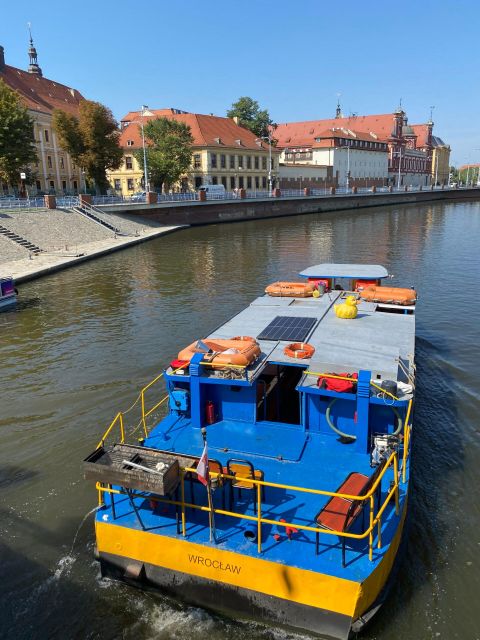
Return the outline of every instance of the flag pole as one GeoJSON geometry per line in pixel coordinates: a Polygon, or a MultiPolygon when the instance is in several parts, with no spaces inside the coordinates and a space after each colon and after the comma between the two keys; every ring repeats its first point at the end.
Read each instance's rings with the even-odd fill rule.
{"type": "MultiPolygon", "coordinates": [[[[208,500],[209,516],[210,542],[215,541],[216,543],[215,521],[214,518],[212,493],[211,480],[209,470],[208,454],[207,453],[206,460],[207,491],[208,500]]],[[[208,451],[207,444],[207,431],[205,427],[202,427],[201,430],[204,446],[204,450],[208,451]]]]}

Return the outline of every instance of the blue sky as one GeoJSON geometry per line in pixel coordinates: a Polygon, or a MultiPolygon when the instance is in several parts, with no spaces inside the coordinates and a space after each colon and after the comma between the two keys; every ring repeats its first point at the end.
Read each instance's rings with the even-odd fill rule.
{"type": "Polygon", "coordinates": [[[79,89],[85,97],[107,104],[117,118],[145,103],[151,108],[175,107],[194,112],[224,115],[234,100],[243,95],[251,96],[269,111],[274,121],[281,122],[333,117],[338,93],[344,114],[391,113],[401,100],[411,124],[427,121],[433,104],[434,132],[452,146],[452,159],[458,163],[480,162],[479,106],[480,102],[480,48],[477,41],[480,24],[480,3],[461,0],[403,0],[399,3],[379,0],[327,2],[320,0],[245,0],[241,3],[228,0],[183,0],[176,3],[154,0],[133,3],[125,0],[83,0],[80,4],[46,0],[3,1],[0,25],[0,44],[4,45],[7,64],[27,69],[28,25],[30,21],[43,75],[79,89]]]}

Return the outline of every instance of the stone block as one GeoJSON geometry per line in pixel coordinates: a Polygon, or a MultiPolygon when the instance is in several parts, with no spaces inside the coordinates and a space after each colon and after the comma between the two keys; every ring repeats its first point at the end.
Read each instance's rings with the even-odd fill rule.
{"type": "Polygon", "coordinates": [[[149,204],[156,204],[158,201],[157,193],[155,192],[147,192],[146,195],[146,203],[149,204]]]}
{"type": "Polygon", "coordinates": [[[84,204],[91,205],[92,203],[92,196],[89,194],[79,194],[79,196],[80,204],[84,204]]]}

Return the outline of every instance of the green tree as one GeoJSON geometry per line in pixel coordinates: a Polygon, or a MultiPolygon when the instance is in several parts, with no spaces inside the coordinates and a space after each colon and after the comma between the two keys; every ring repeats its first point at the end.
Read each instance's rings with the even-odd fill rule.
{"type": "MultiPolygon", "coordinates": [[[[150,181],[158,189],[175,184],[184,175],[188,172],[191,166],[193,137],[189,126],[184,123],[161,117],[149,121],[144,127],[144,131],[147,147],[146,151],[147,159],[147,168],[150,181]]],[[[143,171],[144,163],[143,150],[136,150],[134,154],[143,171]]]]}
{"type": "Polygon", "coordinates": [[[240,97],[237,101],[233,103],[231,109],[227,111],[227,117],[232,118],[237,117],[239,125],[248,129],[259,137],[268,136],[269,127],[274,126],[267,110],[261,110],[257,101],[249,97],[240,97]]]}
{"type": "Polygon", "coordinates": [[[85,170],[87,177],[93,181],[96,187],[101,193],[105,193],[109,186],[106,174],[107,170],[120,168],[123,156],[123,151],[119,145],[120,131],[111,111],[103,105],[97,102],[85,100],[80,103],[78,117],[68,114],[61,110],[53,110],[53,126],[58,136],[60,144],[72,157],[75,162],[85,170]]]}
{"type": "Polygon", "coordinates": [[[26,182],[30,183],[34,176],[28,165],[37,161],[37,155],[34,137],[34,123],[26,108],[21,102],[17,94],[0,79],[0,180],[15,187],[20,181],[20,173],[24,171],[27,175],[26,182]]]}

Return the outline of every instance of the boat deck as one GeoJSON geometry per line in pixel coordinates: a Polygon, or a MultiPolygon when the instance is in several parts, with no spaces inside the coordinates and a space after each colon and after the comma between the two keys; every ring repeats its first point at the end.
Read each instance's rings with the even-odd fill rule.
{"type": "MultiPolygon", "coordinates": [[[[307,434],[298,426],[266,422],[253,425],[232,421],[223,421],[209,427],[209,459],[218,460],[224,467],[229,459],[237,458],[246,459],[263,472],[265,481],[286,484],[291,486],[336,491],[351,470],[370,476],[373,472],[368,455],[356,452],[353,446],[341,444],[333,434],[307,434]]],[[[398,520],[392,502],[382,523],[382,548],[374,547],[373,562],[368,559],[368,539],[347,541],[347,565],[342,567],[340,540],[337,536],[326,534],[320,536],[319,556],[315,555],[315,533],[300,530],[288,539],[284,527],[264,524],[262,528],[262,559],[268,560],[358,581],[367,577],[386,551],[397,528],[398,520]]],[[[278,521],[283,520],[314,527],[314,519],[329,497],[282,489],[266,487],[262,508],[262,517],[278,521]]],[[[203,447],[201,432],[191,427],[189,421],[170,416],[154,429],[144,446],[200,457],[203,447]]],[[[256,532],[256,522],[215,514],[217,538],[215,547],[257,557],[257,544],[245,538],[245,530],[256,532]]],[[[159,504],[154,511],[148,499],[141,504],[139,514],[146,531],[181,538],[177,530],[174,506],[159,504]]],[[[208,513],[186,508],[187,541],[209,546],[208,513]]],[[[126,497],[116,497],[116,519],[112,520],[111,508],[107,506],[98,515],[103,519],[107,513],[111,523],[136,529],[143,528],[126,497]]],[[[238,513],[254,516],[253,492],[243,490],[241,495],[235,488],[232,509],[238,513]]],[[[196,505],[207,505],[207,493],[205,487],[196,481],[191,485],[186,481],[185,502],[193,500],[196,505]]],[[[215,509],[229,508],[229,487],[225,486],[214,493],[215,509]]],[[[381,488],[384,500],[392,474],[388,471],[381,488]]],[[[360,532],[361,517],[351,532],[360,532]]],[[[401,508],[405,496],[401,492],[400,501],[401,508]]]]}

